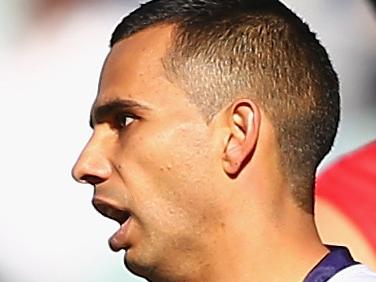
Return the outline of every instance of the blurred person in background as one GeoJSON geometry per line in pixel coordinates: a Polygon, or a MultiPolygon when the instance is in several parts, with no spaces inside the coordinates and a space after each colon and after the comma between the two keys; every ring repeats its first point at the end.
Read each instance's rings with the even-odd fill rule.
{"type": "Polygon", "coordinates": [[[356,259],[365,263],[376,270],[376,141],[375,141],[355,151],[347,154],[330,166],[319,175],[316,187],[316,200],[315,213],[319,232],[325,242],[329,244],[347,245],[356,259]]]}
{"type": "MultiPolygon", "coordinates": [[[[345,96],[344,103],[345,118],[351,120],[353,130],[347,130],[348,140],[359,136],[359,139],[364,138],[351,152],[339,157],[319,174],[316,191],[316,220],[320,234],[326,243],[347,245],[356,259],[369,265],[372,269],[376,271],[376,143],[375,139],[376,109],[375,81],[376,75],[376,1],[372,0],[368,2],[372,7],[362,10],[358,8],[359,13],[362,12],[362,20],[367,23],[360,32],[368,33],[373,40],[366,44],[361,45],[354,39],[353,54],[342,61],[350,63],[346,71],[353,74],[354,79],[344,79],[345,87],[342,88],[347,91],[352,88],[352,92],[345,96]],[[368,47],[372,51],[368,53],[364,52],[368,47]],[[351,88],[345,86],[349,84],[349,80],[352,84],[351,88]]],[[[345,49],[343,53],[345,57],[349,52],[345,49]]],[[[350,20],[348,25],[355,25],[350,20]]],[[[345,119],[346,128],[349,123],[345,119]]]]}

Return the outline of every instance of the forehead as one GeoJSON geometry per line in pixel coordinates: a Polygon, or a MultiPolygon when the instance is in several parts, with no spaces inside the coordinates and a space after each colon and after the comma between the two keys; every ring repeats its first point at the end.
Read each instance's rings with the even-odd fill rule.
{"type": "Polygon", "coordinates": [[[128,38],[124,39],[113,46],[105,62],[102,72],[99,87],[98,96],[95,105],[105,104],[117,99],[127,99],[142,100],[143,104],[154,103],[160,103],[162,98],[165,103],[178,96],[181,98],[185,97],[184,92],[168,80],[163,65],[162,60],[168,49],[173,29],[171,25],[165,25],[149,28],[135,34],[128,38]]]}

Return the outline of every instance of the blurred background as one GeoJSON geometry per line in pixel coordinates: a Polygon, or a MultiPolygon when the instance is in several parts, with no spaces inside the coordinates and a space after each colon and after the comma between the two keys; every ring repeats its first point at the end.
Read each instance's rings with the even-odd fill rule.
{"type": "MultiPolygon", "coordinates": [[[[1,193],[0,216],[0,282],[56,281],[91,282],[114,281],[142,281],[128,273],[123,266],[123,254],[111,252],[106,242],[118,224],[100,216],[91,205],[92,189],[75,183],[70,176],[71,168],[91,133],[88,123],[90,106],[96,94],[99,73],[104,59],[109,50],[108,44],[112,31],[121,18],[139,5],[138,0],[0,0],[0,91],[2,108],[0,112],[0,159],[1,193]]],[[[371,141],[376,138],[376,16],[374,3],[367,0],[317,0],[313,1],[288,0],[283,1],[307,22],[327,49],[341,81],[342,109],[342,120],[335,146],[320,168],[324,168],[341,155],[371,141]]]]}

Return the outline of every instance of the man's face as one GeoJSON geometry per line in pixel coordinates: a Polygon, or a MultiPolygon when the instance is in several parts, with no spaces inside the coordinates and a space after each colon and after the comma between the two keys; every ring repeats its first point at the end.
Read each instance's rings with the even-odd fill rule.
{"type": "Polygon", "coordinates": [[[171,27],[155,27],[136,34],[116,44],[107,59],[101,77],[98,96],[93,106],[92,115],[93,134],[72,171],[75,178],[95,185],[93,204],[103,214],[118,221],[121,226],[119,230],[110,240],[111,247],[115,250],[123,249],[127,251],[126,262],[130,269],[141,275],[152,275],[153,271],[172,271],[172,267],[183,267],[181,261],[187,266],[198,257],[211,244],[215,244],[216,235],[221,228],[223,218],[226,213],[226,193],[219,193],[220,142],[215,141],[213,126],[208,125],[195,106],[189,103],[184,93],[167,79],[161,61],[169,41],[171,27]]]}

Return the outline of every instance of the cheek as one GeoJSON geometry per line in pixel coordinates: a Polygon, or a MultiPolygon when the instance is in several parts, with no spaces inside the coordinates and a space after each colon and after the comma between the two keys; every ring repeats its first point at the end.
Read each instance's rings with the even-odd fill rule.
{"type": "MultiPolygon", "coordinates": [[[[175,124],[169,123],[169,127],[158,127],[151,124],[142,128],[135,134],[126,140],[126,144],[123,144],[122,152],[127,152],[123,159],[137,173],[143,173],[146,178],[153,182],[164,182],[166,185],[185,181],[190,182],[195,181],[199,182],[203,180],[207,174],[205,169],[210,158],[210,146],[204,127],[189,123],[183,123],[175,124]]],[[[163,189],[164,185],[159,187],[163,189]]]]}
{"type": "Polygon", "coordinates": [[[127,164],[124,168],[124,180],[131,194],[137,209],[148,217],[148,221],[153,220],[154,224],[173,225],[177,226],[177,222],[186,223],[181,225],[182,228],[191,228],[191,224],[198,225],[198,222],[205,221],[207,217],[218,217],[220,213],[218,208],[220,202],[213,178],[215,174],[215,161],[211,146],[208,140],[206,128],[200,127],[194,124],[186,123],[179,123],[174,126],[170,124],[170,128],[144,127],[142,131],[144,135],[133,135],[127,141],[126,146],[133,149],[127,149],[128,153],[124,160],[127,164]]]}

